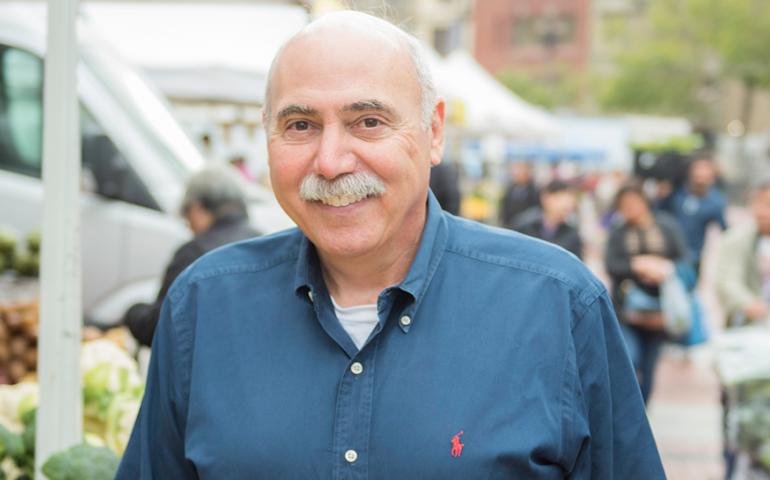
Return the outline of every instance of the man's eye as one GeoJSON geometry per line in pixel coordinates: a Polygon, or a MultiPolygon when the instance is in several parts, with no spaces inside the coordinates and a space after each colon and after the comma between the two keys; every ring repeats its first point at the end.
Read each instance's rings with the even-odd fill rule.
{"type": "Polygon", "coordinates": [[[289,127],[289,128],[294,130],[297,131],[304,131],[308,130],[310,126],[308,121],[297,121],[292,123],[289,127]]]}
{"type": "Polygon", "coordinates": [[[363,126],[367,128],[374,128],[380,126],[381,124],[380,120],[379,120],[375,118],[367,118],[363,120],[363,126]]]}

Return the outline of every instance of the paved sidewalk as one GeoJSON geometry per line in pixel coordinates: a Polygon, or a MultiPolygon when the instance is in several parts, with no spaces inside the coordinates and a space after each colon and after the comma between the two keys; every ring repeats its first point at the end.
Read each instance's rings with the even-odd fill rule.
{"type": "Polygon", "coordinates": [[[649,417],[669,480],[721,480],[723,476],[723,465],[721,455],[721,418],[722,412],[719,399],[719,385],[711,364],[711,355],[708,347],[699,348],[687,355],[682,351],[673,347],[665,351],[658,368],[655,390],[648,409],[649,417]]]}

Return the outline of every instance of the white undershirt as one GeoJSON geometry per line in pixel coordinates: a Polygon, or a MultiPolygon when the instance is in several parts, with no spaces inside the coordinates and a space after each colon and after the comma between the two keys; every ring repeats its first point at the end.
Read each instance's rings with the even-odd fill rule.
{"type": "Polygon", "coordinates": [[[339,321],[352,340],[356,347],[360,350],[368,338],[378,322],[377,304],[371,304],[348,307],[341,307],[331,298],[332,303],[334,307],[336,315],[339,321]]]}

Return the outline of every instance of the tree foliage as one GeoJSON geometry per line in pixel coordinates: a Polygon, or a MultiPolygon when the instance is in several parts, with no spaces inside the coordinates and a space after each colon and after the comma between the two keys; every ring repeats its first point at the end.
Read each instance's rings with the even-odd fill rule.
{"type": "Polygon", "coordinates": [[[708,91],[727,79],[735,79],[752,88],[770,86],[770,0],[650,0],[647,12],[646,27],[630,47],[618,53],[616,60],[617,71],[605,81],[599,96],[601,106],[611,110],[630,110],[683,115],[694,117],[700,117],[708,107],[708,91]]]}
{"type": "Polygon", "coordinates": [[[551,109],[562,106],[574,106],[579,99],[580,89],[580,78],[560,67],[549,75],[536,75],[531,73],[519,72],[512,69],[502,71],[497,77],[500,82],[528,102],[551,109]]]}

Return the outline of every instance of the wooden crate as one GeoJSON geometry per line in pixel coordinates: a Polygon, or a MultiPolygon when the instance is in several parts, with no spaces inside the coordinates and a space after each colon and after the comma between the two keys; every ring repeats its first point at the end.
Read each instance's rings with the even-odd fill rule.
{"type": "Polygon", "coordinates": [[[39,303],[35,300],[30,301],[19,301],[0,304],[0,383],[15,383],[35,375],[37,364],[38,327],[39,323],[39,303]]]}

